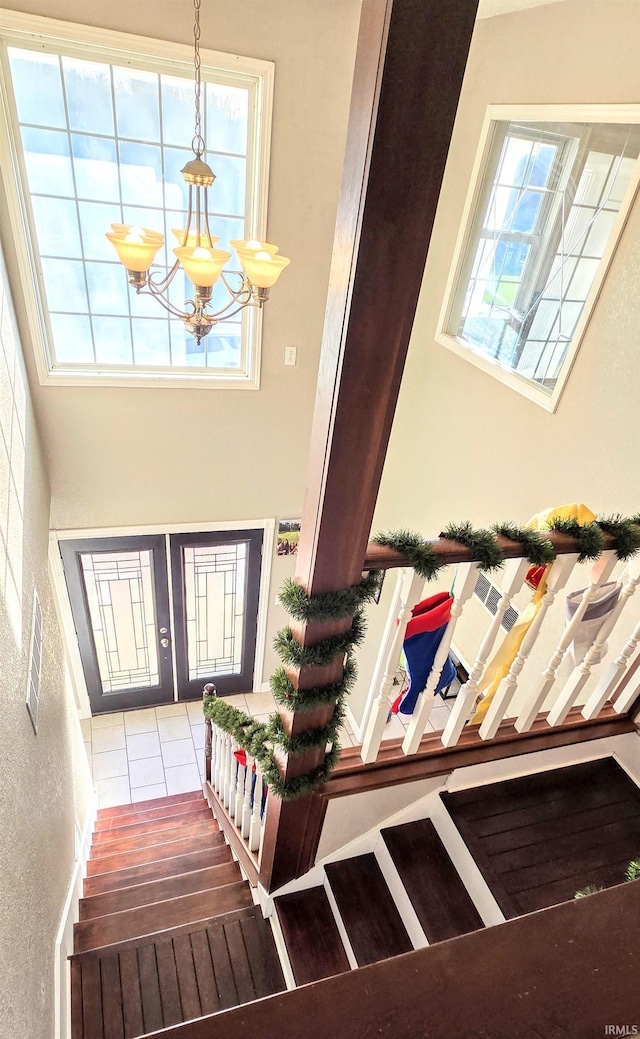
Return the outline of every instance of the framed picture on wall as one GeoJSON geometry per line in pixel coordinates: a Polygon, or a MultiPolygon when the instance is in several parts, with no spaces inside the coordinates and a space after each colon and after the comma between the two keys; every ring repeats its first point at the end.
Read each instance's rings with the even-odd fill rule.
{"type": "Polygon", "coordinates": [[[278,528],[277,547],[277,556],[293,555],[297,554],[301,522],[300,520],[280,520],[278,528]]]}

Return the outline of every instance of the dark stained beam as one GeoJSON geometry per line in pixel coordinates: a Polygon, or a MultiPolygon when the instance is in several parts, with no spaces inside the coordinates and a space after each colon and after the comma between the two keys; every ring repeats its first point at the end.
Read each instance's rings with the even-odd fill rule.
{"type": "MultiPolygon", "coordinates": [[[[418,298],[476,14],[476,0],[363,0],[342,184],[337,219],[311,443],[307,486],[295,578],[311,594],[345,588],[360,579],[418,298]]],[[[309,796],[293,803],[270,799],[261,867],[261,882],[271,891],[308,869],[313,861],[323,815],[316,799],[309,796]]],[[[287,779],[304,773],[322,761],[322,750],[290,755],[279,764],[287,779]]],[[[332,716],[332,707],[313,716],[280,712],[289,733],[321,726],[332,716]]],[[[342,660],[322,677],[310,669],[288,672],[297,689],[341,679],[342,660]]],[[[300,643],[310,646],[329,634],[349,627],[349,621],[340,625],[301,625],[293,630],[300,643]]]]}

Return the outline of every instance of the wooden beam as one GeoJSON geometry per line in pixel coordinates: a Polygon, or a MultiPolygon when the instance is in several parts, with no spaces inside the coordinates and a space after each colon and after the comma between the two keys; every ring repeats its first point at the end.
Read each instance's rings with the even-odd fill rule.
{"type": "MultiPolygon", "coordinates": [[[[476,0],[363,0],[344,167],[331,270],[313,425],[307,486],[295,578],[311,594],[346,588],[360,579],[440,190],[476,13],[476,0]]],[[[281,885],[312,864],[299,858],[308,820],[318,816],[307,799],[276,805],[272,798],[267,817],[261,877],[268,890],[281,885]]],[[[281,770],[288,779],[311,769],[322,760],[323,750],[284,759],[281,770]]],[[[327,626],[308,624],[294,631],[301,644],[312,645],[328,634],[327,626]]],[[[300,715],[282,714],[289,732],[319,726],[300,715]]],[[[318,682],[314,673],[291,672],[295,687],[305,688],[318,682]]],[[[343,662],[339,661],[326,682],[339,680],[343,662]]]]}
{"type": "Polygon", "coordinates": [[[297,1039],[303,1030],[306,1039],[351,1039],[355,1036],[373,1036],[390,1039],[412,1036],[445,1036],[449,1039],[592,1039],[640,1027],[638,988],[640,957],[637,937],[640,924],[640,882],[632,882],[494,926],[233,1009],[216,1017],[206,1017],[157,1033],[165,1039],[233,1039],[240,1035],[258,1035],[263,1039],[297,1039]]]}

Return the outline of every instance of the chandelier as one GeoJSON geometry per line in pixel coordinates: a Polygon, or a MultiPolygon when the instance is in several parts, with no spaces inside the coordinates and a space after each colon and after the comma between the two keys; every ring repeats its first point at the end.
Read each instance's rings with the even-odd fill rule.
{"type": "Polygon", "coordinates": [[[172,250],[177,260],[163,277],[161,271],[151,271],[155,256],[164,244],[164,234],[135,225],[113,224],[106,237],[111,242],[127,272],[129,282],[139,294],[151,295],[171,314],[180,319],[199,344],[219,321],[227,320],[248,306],[261,308],[269,296],[269,292],[291,260],[279,254],[278,246],[252,239],[231,241],[243,271],[223,270],[232,254],[216,247],[219,237],[210,233],[208,208],[208,192],[216,177],[204,159],[206,148],[201,126],[200,0],[194,0],[194,45],[195,129],[192,145],[194,156],[181,171],[188,188],[187,225],[185,229],[171,229],[179,245],[172,250]],[[194,299],[186,301],[184,311],[173,305],[166,293],[181,266],[194,288],[194,299]],[[218,310],[211,313],[210,306],[213,287],[219,278],[224,284],[230,299],[218,310]]]}

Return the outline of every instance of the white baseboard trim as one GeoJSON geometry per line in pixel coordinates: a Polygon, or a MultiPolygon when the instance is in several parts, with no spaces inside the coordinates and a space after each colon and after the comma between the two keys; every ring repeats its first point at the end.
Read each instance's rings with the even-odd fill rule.
{"type": "Polygon", "coordinates": [[[86,866],[89,856],[98,807],[97,794],[94,790],[84,827],[76,848],[76,858],[63,909],[54,949],[54,1039],[71,1039],[71,1013],[70,970],[68,958],[73,952],[73,928],[79,917],[79,901],[82,896],[86,866]]]}
{"type": "Polygon", "coordinates": [[[291,990],[297,987],[290,962],[277,912],[273,911],[271,915],[267,918],[271,926],[275,944],[280,960],[287,989],[291,990]]]}

